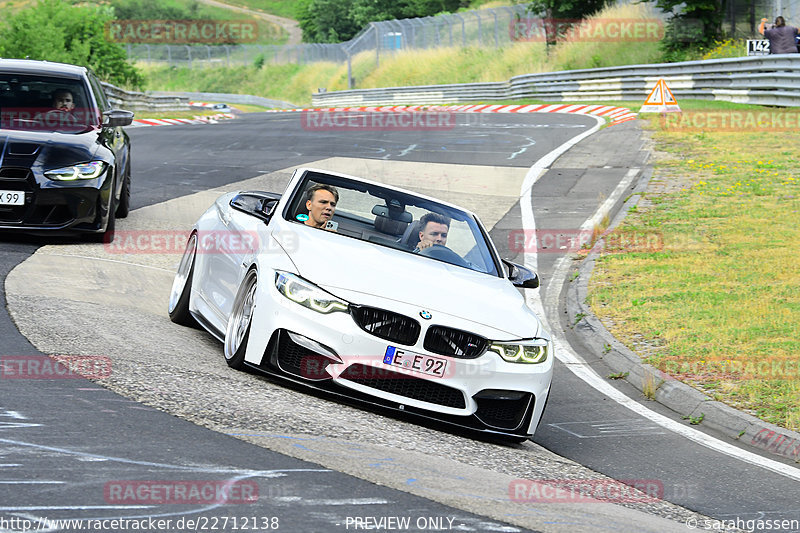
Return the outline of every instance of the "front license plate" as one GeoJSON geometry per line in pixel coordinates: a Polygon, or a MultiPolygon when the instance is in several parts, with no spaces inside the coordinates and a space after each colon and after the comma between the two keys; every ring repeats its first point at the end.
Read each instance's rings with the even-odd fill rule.
{"type": "Polygon", "coordinates": [[[0,190],[0,205],[24,205],[25,199],[25,195],[24,191],[20,191],[0,190]]]}
{"type": "Polygon", "coordinates": [[[383,362],[388,365],[402,368],[427,375],[438,377],[444,377],[448,361],[445,359],[407,351],[398,349],[388,345],[383,362]]]}

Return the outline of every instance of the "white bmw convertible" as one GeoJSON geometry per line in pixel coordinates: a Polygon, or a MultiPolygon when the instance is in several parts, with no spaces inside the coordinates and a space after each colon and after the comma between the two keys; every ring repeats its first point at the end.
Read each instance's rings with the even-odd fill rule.
{"type": "Polygon", "coordinates": [[[462,208],[408,191],[354,177],[304,168],[296,171],[283,195],[257,191],[236,192],[223,195],[195,222],[169,296],[169,315],[174,322],[185,325],[199,324],[224,342],[224,355],[230,367],[261,372],[351,398],[513,440],[523,440],[532,436],[543,414],[553,375],[553,343],[537,317],[527,306],[518,288],[538,288],[537,274],[501,258],[478,217],[462,208]]]}

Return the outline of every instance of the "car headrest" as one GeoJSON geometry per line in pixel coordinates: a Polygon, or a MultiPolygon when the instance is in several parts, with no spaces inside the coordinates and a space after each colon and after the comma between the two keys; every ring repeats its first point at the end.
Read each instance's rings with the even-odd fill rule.
{"type": "Polygon", "coordinates": [[[409,212],[404,210],[404,207],[398,204],[397,205],[391,204],[393,205],[375,205],[372,209],[372,213],[378,217],[386,217],[396,221],[405,223],[406,224],[410,223],[413,219],[413,215],[409,212]]]}
{"type": "Polygon", "coordinates": [[[403,246],[409,250],[413,250],[419,242],[419,229],[420,221],[418,220],[409,225],[401,239],[403,246]]]}
{"type": "Polygon", "coordinates": [[[394,235],[403,235],[409,223],[406,222],[395,220],[385,216],[377,215],[374,224],[376,230],[383,233],[394,235]]]}

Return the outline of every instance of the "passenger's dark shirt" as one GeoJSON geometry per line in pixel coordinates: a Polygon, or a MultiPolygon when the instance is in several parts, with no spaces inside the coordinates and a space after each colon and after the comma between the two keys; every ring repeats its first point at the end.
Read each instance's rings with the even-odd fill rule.
{"type": "Polygon", "coordinates": [[[770,54],[776,54],[797,53],[796,35],[798,35],[798,29],[792,26],[787,25],[764,30],[764,36],[770,41],[770,54]]]}

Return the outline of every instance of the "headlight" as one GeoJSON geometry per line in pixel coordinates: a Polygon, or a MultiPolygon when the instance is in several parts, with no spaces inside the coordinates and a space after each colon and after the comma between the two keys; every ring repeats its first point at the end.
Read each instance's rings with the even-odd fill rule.
{"type": "Polygon", "coordinates": [[[550,348],[549,343],[546,339],[534,339],[529,341],[511,342],[495,342],[490,345],[489,350],[493,351],[502,357],[506,362],[532,364],[541,363],[547,360],[548,352],[550,348]]]}
{"type": "Polygon", "coordinates": [[[66,181],[77,180],[94,179],[101,175],[107,166],[105,162],[97,161],[84,163],[52,170],[46,171],[44,173],[46,177],[52,180],[66,181]]]}
{"type": "Polygon", "coordinates": [[[277,272],[275,280],[275,285],[279,292],[289,299],[312,310],[322,313],[328,313],[338,311],[347,311],[348,307],[348,303],[337,299],[330,294],[296,275],[284,272],[277,272]]]}

